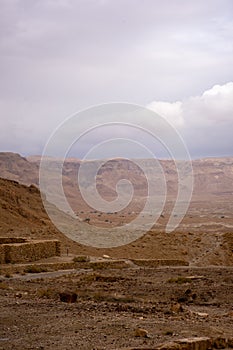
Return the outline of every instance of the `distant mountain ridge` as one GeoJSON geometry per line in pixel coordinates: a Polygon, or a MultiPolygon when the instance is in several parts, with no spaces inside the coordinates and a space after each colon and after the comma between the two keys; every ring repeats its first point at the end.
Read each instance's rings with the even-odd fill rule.
{"type": "MultiPolygon", "coordinates": [[[[225,158],[205,158],[192,161],[194,176],[194,196],[212,195],[214,196],[229,195],[233,195],[233,157],[225,158]]],[[[98,173],[97,180],[100,192],[102,190],[104,195],[111,197],[115,195],[115,185],[120,178],[127,177],[134,183],[136,189],[143,192],[146,186],[146,179],[141,170],[131,161],[122,159],[115,159],[111,160],[107,160],[106,164],[102,167],[98,173]]],[[[39,172],[40,156],[30,156],[26,158],[15,153],[3,152],[0,155],[0,177],[14,180],[27,185],[34,184],[38,186],[39,182],[39,172]]],[[[76,187],[78,169],[81,163],[80,159],[71,158],[65,160],[63,171],[64,181],[67,185],[67,192],[72,198],[74,183],[76,187]]],[[[168,192],[173,195],[177,193],[177,175],[175,165],[172,160],[159,160],[163,169],[166,180],[168,192]]],[[[143,165],[149,171],[153,173],[155,165],[155,159],[146,159],[141,161],[143,165]]],[[[90,174],[92,170],[92,165],[99,161],[88,161],[90,174]]],[[[56,162],[56,159],[51,159],[50,162],[56,162]]]]}

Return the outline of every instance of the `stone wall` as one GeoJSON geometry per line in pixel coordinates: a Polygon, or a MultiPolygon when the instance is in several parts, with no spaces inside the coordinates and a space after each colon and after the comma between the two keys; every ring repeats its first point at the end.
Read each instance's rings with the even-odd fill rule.
{"type": "Polygon", "coordinates": [[[175,259],[131,259],[131,261],[135,264],[139,266],[149,267],[153,268],[163,266],[187,266],[190,264],[186,261],[175,259]]]}
{"type": "Polygon", "coordinates": [[[8,237],[7,237],[0,237],[0,244],[6,244],[19,243],[23,243],[27,242],[27,239],[25,238],[8,237]]]}
{"type": "Polygon", "coordinates": [[[5,262],[5,249],[3,245],[0,245],[0,264],[4,264],[5,262]]]}
{"type": "Polygon", "coordinates": [[[148,348],[144,347],[145,346],[134,348],[136,347],[118,348],[115,350],[144,350],[148,349],[153,350],[200,350],[223,349],[229,349],[229,350],[233,348],[233,338],[228,339],[224,337],[219,337],[214,339],[207,337],[192,337],[194,338],[189,338],[173,340],[173,341],[152,347],[148,348]]]}
{"type": "Polygon", "coordinates": [[[56,256],[60,256],[60,242],[57,240],[43,240],[39,241],[30,241],[23,243],[18,243],[0,244],[0,264],[9,263],[23,263],[36,261],[45,258],[56,256]]]}

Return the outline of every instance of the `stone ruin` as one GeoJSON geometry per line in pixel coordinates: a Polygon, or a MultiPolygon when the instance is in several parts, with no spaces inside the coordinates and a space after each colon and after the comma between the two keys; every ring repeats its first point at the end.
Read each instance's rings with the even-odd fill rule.
{"type": "Polygon", "coordinates": [[[0,264],[17,263],[24,263],[36,261],[45,258],[56,256],[61,256],[60,241],[56,240],[29,240],[25,238],[14,238],[0,237],[0,264]]]}

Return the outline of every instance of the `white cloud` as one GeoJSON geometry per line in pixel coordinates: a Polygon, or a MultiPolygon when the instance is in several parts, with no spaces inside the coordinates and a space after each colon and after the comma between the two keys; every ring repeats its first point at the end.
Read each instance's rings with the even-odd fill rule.
{"type": "Polygon", "coordinates": [[[220,155],[228,155],[232,154],[233,144],[232,136],[233,124],[233,82],[229,82],[223,85],[216,85],[199,96],[191,97],[182,101],[177,101],[173,103],[158,101],[153,101],[146,106],[162,116],[176,128],[181,134],[188,145],[192,154],[197,155],[204,152],[214,156],[216,153],[220,155]]]}
{"type": "Polygon", "coordinates": [[[168,121],[174,126],[177,127],[182,126],[184,122],[183,117],[182,106],[182,102],[179,101],[172,103],[160,101],[155,101],[150,103],[150,104],[146,107],[154,111],[163,117],[168,121]]]}

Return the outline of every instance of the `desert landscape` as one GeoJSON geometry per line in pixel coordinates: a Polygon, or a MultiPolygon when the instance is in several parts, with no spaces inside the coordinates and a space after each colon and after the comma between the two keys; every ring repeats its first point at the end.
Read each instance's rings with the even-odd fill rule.
{"type": "Polygon", "coordinates": [[[233,350],[233,63],[233,0],[0,0],[0,350],[233,350]]]}
{"type": "MultiPolygon", "coordinates": [[[[233,347],[233,200],[233,158],[207,158],[193,161],[194,181],[194,191],[188,211],[180,224],[174,232],[165,234],[165,228],[171,213],[177,192],[177,176],[173,161],[162,160],[161,164],[165,174],[168,191],[165,205],[158,221],[145,235],[129,244],[110,248],[100,248],[82,245],[63,234],[53,225],[44,208],[39,187],[39,156],[24,158],[18,154],[6,152],[0,154],[0,241],[1,264],[0,268],[1,324],[0,348],[5,349],[176,349],[225,349],[233,347]]],[[[101,213],[88,206],[82,198],[75,179],[81,161],[68,158],[64,164],[63,175],[64,191],[78,218],[77,230],[91,231],[93,225],[111,228],[131,221],[140,211],[147,195],[145,177],[131,162],[119,159],[106,161],[97,178],[97,187],[101,195],[110,201],[116,197],[116,183],[126,176],[135,186],[134,198],[127,208],[118,213],[101,213]]],[[[61,220],[67,220],[66,214],[49,203],[61,220]]],[[[143,160],[149,169],[153,170],[153,160],[143,160]]],[[[50,160],[55,165],[57,160],[50,160]]]]}

